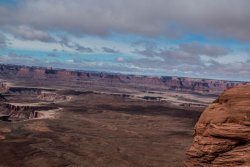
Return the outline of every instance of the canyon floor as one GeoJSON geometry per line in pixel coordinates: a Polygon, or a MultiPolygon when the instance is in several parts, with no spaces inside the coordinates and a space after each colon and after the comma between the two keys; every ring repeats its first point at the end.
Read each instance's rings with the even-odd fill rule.
{"type": "Polygon", "coordinates": [[[108,91],[104,88],[98,91],[88,90],[71,90],[70,87],[59,88],[51,87],[36,88],[23,85],[7,84],[10,86],[0,94],[6,99],[1,102],[0,141],[0,167],[10,167],[14,166],[31,167],[57,167],[66,166],[71,167],[75,166],[84,167],[177,167],[182,166],[185,159],[186,150],[191,146],[193,137],[193,128],[199,117],[203,109],[217,97],[188,93],[180,93],[172,91],[152,92],[138,91],[132,90],[108,91]]]}

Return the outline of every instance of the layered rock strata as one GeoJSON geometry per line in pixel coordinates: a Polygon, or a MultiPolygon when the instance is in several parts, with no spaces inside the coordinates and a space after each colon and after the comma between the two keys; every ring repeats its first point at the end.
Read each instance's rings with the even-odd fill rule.
{"type": "Polygon", "coordinates": [[[38,117],[37,112],[40,111],[45,111],[55,109],[55,107],[45,106],[40,105],[18,104],[17,104],[4,103],[0,104],[0,112],[2,119],[2,120],[13,121],[17,121],[29,119],[36,118],[38,117]]]}
{"type": "Polygon", "coordinates": [[[35,67],[29,67],[10,65],[0,65],[0,77],[7,80],[15,78],[20,81],[22,81],[31,85],[40,86],[44,86],[52,84],[63,86],[64,85],[71,85],[71,87],[82,87],[86,86],[90,88],[96,85],[100,86],[117,87],[126,87],[140,89],[147,91],[150,90],[175,90],[182,91],[215,94],[219,94],[225,89],[239,85],[247,84],[243,82],[230,81],[218,80],[207,79],[191,78],[180,77],[164,76],[159,77],[143,76],[132,75],[118,74],[98,72],[87,72],[71,71],[60,69],[50,69],[35,67]]]}
{"type": "Polygon", "coordinates": [[[203,112],[200,118],[195,127],[195,135],[193,143],[191,147],[187,152],[188,158],[185,164],[186,167],[193,167],[197,166],[202,167],[222,167],[220,166],[229,167],[234,167],[238,166],[243,167],[250,167],[250,86],[246,85],[233,88],[227,90],[212,104],[203,112]]]}

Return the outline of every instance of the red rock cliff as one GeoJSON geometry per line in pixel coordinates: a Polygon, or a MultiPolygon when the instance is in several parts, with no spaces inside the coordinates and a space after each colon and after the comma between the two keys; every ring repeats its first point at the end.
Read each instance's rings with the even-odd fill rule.
{"type": "Polygon", "coordinates": [[[198,166],[203,167],[234,167],[238,166],[243,167],[250,167],[250,85],[240,86],[227,90],[212,104],[204,111],[200,118],[195,127],[195,135],[194,139],[193,144],[187,153],[188,159],[185,164],[185,166],[190,167],[198,166]]]}
{"type": "Polygon", "coordinates": [[[0,79],[15,79],[27,83],[38,86],[50,85],[52,83],[56,85],[69,85],[73,86],[78,87],[84,86],[90,84],[91,86],[96,85],[100,86],[115,87],[121,88],[122,87],[139,88],[142,90],[174,90],[188,92],[192,92],[214,94],[219,94],[225,89],[239,85],[248,84],[244,82],[229,81],[219,80],[201,79],[177,77],[165,76],[159,77],[141,76],[120,74],[116,74],[97,72],[86,72],[72,71],[60,69],[45,68],[39,67],[30,67],[10,65],[0,65],[0,79]]]}

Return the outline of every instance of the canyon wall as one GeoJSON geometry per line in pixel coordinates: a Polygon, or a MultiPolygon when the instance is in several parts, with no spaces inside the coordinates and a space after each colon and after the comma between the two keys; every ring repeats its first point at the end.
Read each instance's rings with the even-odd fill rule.
{"type": "MultiPolygon", "coordinates": [[[[61,85],[65,84],[70,85],[73,87],[80,87],[85,85],[87,87],[92,87],[93,85],[113,87],[121,88],[125,86],[127,87],[139,89],[144,90],[171,90],[188,91],[218,94],[224,90],[228,88],[240,85],[247,84],[242,82],[236,82],[220,80],[202,79],[189,78],[164,76],[160,77],[141,76],[131,75],[116,74],[97,72],[84,72],[72,71],[57,69],[47,68],[29,67],[10,65],[0,65],[0,78],[5,79],[12,79],[14,78],[20,81],[28,82],[32,83],[37,86],[44,86],[44,84],[52,84],[61,85]]],[[[0,89],[5,86],[0,85],[0,89]]]]}
{"type": "Polygon", "coordinates": [[[0,110],[1,110],[0,114],[4,116],[4,119],[8,119],[9,121],[14,120],[23,120],[35,118],[37,117],[37,111],[43,111],[55,109],[54,107],[44,106],[34,106],[27,104],[26,105],[20,104],[19,104],[4,103],[0,104],[0,110]]]}

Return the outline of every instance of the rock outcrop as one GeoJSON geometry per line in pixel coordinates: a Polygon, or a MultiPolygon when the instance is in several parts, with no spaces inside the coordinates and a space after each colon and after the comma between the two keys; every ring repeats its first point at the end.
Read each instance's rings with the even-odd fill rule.
{"type": "Polygon", "coordinates": [[[187,153],[188,158],[185,164],[186,167],[193,167],[197,166],[202,167],[234,167],[238,166],[243,167],[250,167],[250,88],[249,84],[244,86],[240,86],[227,90],[212,104],[203,112],[200,118],[195,127],[195,135],[193,144],[187,153]]]}
{"type": "Polygon", "coordinates": [[[8,89],[8,87],[6,83],[0,81],[0,93],[6,92],[8,89]]]}
{"type": "Polygon", "coordinates": [[[44,100],[44,101],[59,102],[69,101],[71,98],[71,97],[63,95],[60,95],[56,93],[50,92],[41,92],[41,93],[38,97],[38,99],[44,100]]]}
{"type": "Polygon", "coordinates": [[[19,104],[4,103],[0,104],[0,120],[9,121],[17,121],[30,119],[39,117],[38,116],[38,111],[44,111],[56,109],[55,107],[46,106],[40,105],[20,104],[19,104]]]}

